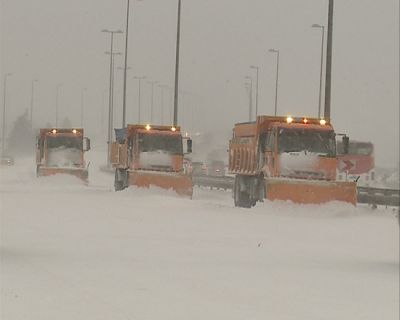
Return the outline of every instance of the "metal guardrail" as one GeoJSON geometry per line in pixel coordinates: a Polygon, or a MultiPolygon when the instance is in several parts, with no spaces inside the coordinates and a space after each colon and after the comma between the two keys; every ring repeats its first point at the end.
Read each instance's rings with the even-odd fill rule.
{"type": "MultiPolygon", "coordinates": [[[[365,203],[373,205],[378,205],[395,206],[400,207],[400,190],[396,189],[389,189],[366,187],[357,187],[357,203],[365,203]]],[[[233,188],[234,178],[229,176],[220,177],[214,176],[193,176],[193,184],[199,186],[218,189],[228,190],[233,188]]]]}
{"type": "Polygon", "coordinates": [[[217,177],[219,176],[194,176],[192,177],[193,185],[207,187],[213,189],[213,188],[218,189],[229,190],[233,188],[234,180],[234,178],[229,176],[217,177]]]}
{"type": "Polygon", "coordinates": [[[400,207],[400,190],[392,189],[387,189],[367,187],[357,187],[357,199],[359,203],[366,203],[374,205],[378,205],[395,206],[400,207]]]}

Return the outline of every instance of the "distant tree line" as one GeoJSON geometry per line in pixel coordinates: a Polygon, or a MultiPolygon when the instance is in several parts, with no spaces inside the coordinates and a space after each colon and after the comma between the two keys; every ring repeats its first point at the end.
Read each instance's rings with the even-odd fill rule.
{"type": "MultiPolygon", "coordinates": [[[[5,153],[11,155],[15,155],[19,156],[24,155],[32,155],[35,149],[36,137],[38,133],[38,129],[32,128],[30,118],[27,110],[16,119],[6,141],[6,148],[5,153]]],[[[72,128],[72,123],[68,118],[64,118],[61,123],[61,127],[66,128],[72,128]]],[[[52,128],[51,124],[47,122],[46,127],[48,128],[52,128]]]]}

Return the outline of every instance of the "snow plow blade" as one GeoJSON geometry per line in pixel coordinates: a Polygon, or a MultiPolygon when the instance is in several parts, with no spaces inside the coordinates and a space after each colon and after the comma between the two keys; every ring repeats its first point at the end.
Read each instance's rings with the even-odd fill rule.
{"type": "Polygon", "coordinates": [[[338,201],[350,203],[356,206],[357,198],[357,193],[356,182],[328,181],[313,181],[289,179],[273,179],[271,178],[266,180],[266,198],[270,200],[289,200],[295,203],[312,204],[319,204],[331,201],[338,201]]]}
{"type": "Polygon", "coordinates": [[[47,176],[59,174],[66,174],[75,176],[79,178],[84,182],[87,184],[88,182],[88,170],[83,168],[56,168],[44,167],[40,167],[38,168],[37,169],[37,176],[39,177],[43,176],[47,176]]]}
{"type": "Polygon", "coordinates": [[[188,197],[192,198],[193,192],[193,188],[191,176],[186,175],[177,173],[160,173],[156,172],[152,173],[146,172],[143,173],[139,172],[129,172],[129,185],[133,185],[139,187],[144,187],[148,188],[151,186],[156,186],[165,189],[173,189],[177,194],[188,197]]]}

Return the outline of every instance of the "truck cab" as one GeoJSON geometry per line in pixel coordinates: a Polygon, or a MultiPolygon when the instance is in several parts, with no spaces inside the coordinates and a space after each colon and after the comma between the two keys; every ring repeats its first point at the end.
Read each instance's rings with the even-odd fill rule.
{"type": "Polygon", "coordinates": [[[90,150],[90,140],[84,136],[83,129],[67,128],[45,128],[40,130],[37,140],[36,147],[36,156],[37,176],[45,176],[62,173],[76,176],[87,182],[88,176],[88,170],[83,153],[90,150]]]}
{"type": "Polygon", "coordinates": [[[235,174],[234,197],[236,206],[250,207],[255,205],[257,201],[262,201],[265,197],[271,200],[288,200],[300,203],[321,203],[334,200],[356,203],[356,184],[351,182],[341,183],[336,181],[337,158],[336,153],[336,135],[330,123],[322,119],[299,117],[298,118],[269,116],[258,116],[256,121],[236,124],[233,130],[233,136],[229,146],[229,173],[235,174]]]}
{"type": "Polygon", "coordinates": [[[179,127],[155,125],[128,125],[127,128],[116,130],[116,141],[112,144],[111,153],[111,162],[115,170],[115,190],[118,191],[125,189],[130,185],[141,187],[157,186],[166,189],[172,189],[181,194],[192,196],[192,182],[190,173],[184,170],[184,157],[185,153],[191,153],[192,141],[189,137],[183,137],[179,127]],[[187,152],[184,152],[183,142],[186,141],[186,148],[187,152]]]}

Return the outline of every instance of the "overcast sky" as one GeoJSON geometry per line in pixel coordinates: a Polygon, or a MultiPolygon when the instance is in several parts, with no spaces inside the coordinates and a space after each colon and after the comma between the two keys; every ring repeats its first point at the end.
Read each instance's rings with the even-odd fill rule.
{"type": "MultiPolygon", "coordinates": [[[[244,85],[246,76],[253,76],[255,85],[255,71],[250,65],[259,65],[259,114],[272,114],[274,109],[276,62],[276,55],[268,52],[270,48],[280,49],[278,114],[317,116],[321,43],[321,31],[310,26],[315,23],[326,26],[328,0],[182,0],[181,60],[180,87],[183,93],[180,97],[180,123],[188,131],[229,131],[235,122],[248,121],[248,97],[244,85]]],[[[9,129],[17,116],[30,108],[32,79],[36,79],[34,94],[34,125],[38,127],[55,122],[56,87],[59,83],[59,120],[68,117],[76,127],[80,125],[81,92],[84,87],[84,126],[89,136],[98,137],[105,126],[108,106],[109,58],[104,52],[109,50],[110,36],[100,31],[105,28],[125,30],[126,0],[1,0],[1,65],[2,85],[5,73],[13,73],[7,79],[6,122],[9,129]]],[[[334,13],[331,118],[337,132],[346,132],[355,140],[371,141],[375,144],[377,165],[387,167],[399,166],[399,4],[397,0],[336,0],[334,13]]],[[[127,119],[130,124],[138,121],[138,82],[133,76],[143,76],[172,88],[174,76],[177,0],[131,0],[128,64],[131,68],[128,73],[127,119]]],[[[115,126],[120,127],[122,120],[122,70],[115,69],[115,126]]],[[[142,101],[142,122],[150,121],[151,84],[143,80],[141,93],[142,101]]],[[[155,84],[154,121],[161,122],[161,89],[155,84]]],[[[164,89],[164,122],[170,114],[171,97],[168,89],[164,89]]],[[[115,50],[124,51],[124,35],[115,35],[115,50]]],[[[123,66],[123,56],[116,56],[116,66],[123,66]]]]}

